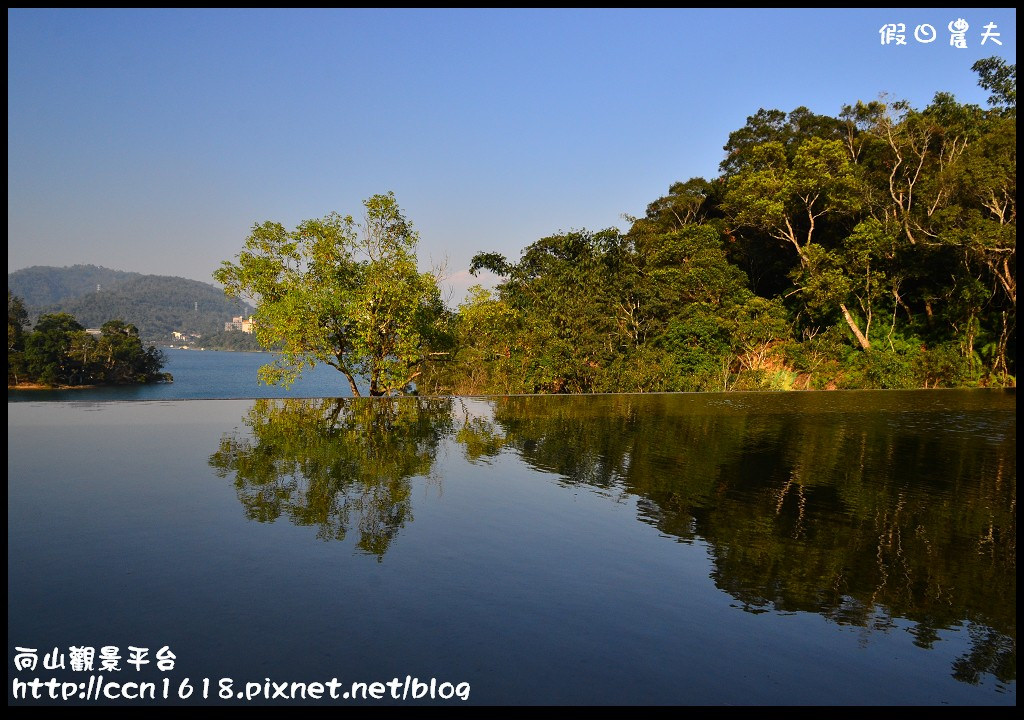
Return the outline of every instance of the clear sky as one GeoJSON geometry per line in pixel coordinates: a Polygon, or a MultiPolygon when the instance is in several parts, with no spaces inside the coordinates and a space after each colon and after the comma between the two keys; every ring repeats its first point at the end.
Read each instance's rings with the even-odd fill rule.
{"type": "Polygon", "coordinates": [[[473,280],[465,271],[474,252],[494,249],[516,260],[527,244],[561,230],[626,227],[621,214],[639,215],[675,181],[716,175],[726,137],[761,107],[788,110],[803,105],[820,114],[838,114],[842,105],[887,94],[924,108],[937,90],[953,92],[960,101],[985,105],[987,97],[970,68],[977,59],[995,54],[1016,63],[1016,10],[964,7],[959,9],[755,10],[8,10],[8,269],[83,263],[208,281],[222,260],[235,258],[253,223],[272,219],[288,226],[333,210],[359,217],[365,197],[390,190],[421,234],[420,266],[447,260],[454,303],[473,280]],[[879,29],[886,23],[906,23],[906,45],[882,45],[879,29]],[[969,24],[966,50],[951,46],[948,24],[961,17],[969,24]],[[938,32],[931,44],[915,41],[914,28],[927,22],[938,32]],[[990,22],[1003,45],[980,39],[990,22]]]}

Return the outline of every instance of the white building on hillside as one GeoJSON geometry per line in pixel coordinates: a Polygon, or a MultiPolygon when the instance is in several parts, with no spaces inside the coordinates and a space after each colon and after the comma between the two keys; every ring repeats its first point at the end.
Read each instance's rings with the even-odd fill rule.
{"type": "Polygon", "coordinates": [[[250,335],[253,331],[253,322],[251,318],[247,319],[243,316],[234,316],[231,322],[225,322],[225,331],[239,330],[250,335]]]}

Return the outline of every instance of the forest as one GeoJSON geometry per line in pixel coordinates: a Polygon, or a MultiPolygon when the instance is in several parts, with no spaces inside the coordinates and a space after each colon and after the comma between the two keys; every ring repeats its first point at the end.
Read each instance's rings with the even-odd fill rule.
{"type": "Polygon", "coordinates": [[[991,57],[973,65],[981,86],[991,94],[987,108],[962,103],[940,91],[924,110],[886,99],[844,105],[836,116],[818,115],[801,106],[789,112],[761,109],[728,136],[719,176],[676,182],[623,232],[617,229],[563,231],[529,244],[517,262],[488,251],[474,256],[471,271],[490,270],[502,279],[493,291],[477,285],[433,340],[416,387],[433,393],[482,394],[1015,386],[1016,254],[1016,183],[1015,66],[991,57]]]}

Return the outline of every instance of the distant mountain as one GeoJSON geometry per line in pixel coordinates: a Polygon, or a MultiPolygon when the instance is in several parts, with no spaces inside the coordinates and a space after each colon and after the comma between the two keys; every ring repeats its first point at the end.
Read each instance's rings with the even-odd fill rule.
{"type": "Polygon", "coordinates": [[[225,322],[230,321],[233,316],[253,313],[250,305],[227,298],[221,289],[211,284],[183,278],[126,272],[89,265],[77,265],[69,267],[34,266],[8,274],[8,289],[24,300],[32,321],[43,313],[68,312],[86,327],[98,327],[108,320],[121,319],[138,327],[143,340],[154,342],[171,339],[173,331],[196,332],[206,335],[223,331],[225,322]]]}
{"type": "Polygon", "coordinates": [[[47,307],[68,299],[77,298],[96,291],[98,286],[105,290],[110,290],[125,282],[143,277],[140,273],[126,272],[90,265],[75,265],[68,267],[33,266],[8,274],[9,289],[23,300],[26,306],[39,307],[47,307]]]}

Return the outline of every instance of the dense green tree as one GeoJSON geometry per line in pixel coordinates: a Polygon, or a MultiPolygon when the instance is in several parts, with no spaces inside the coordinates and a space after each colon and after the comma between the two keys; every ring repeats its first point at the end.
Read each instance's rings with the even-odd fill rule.
{"type": "MultiPolygon", "coordinates": [[[[710,182],[699,176],[684,182],[672,183],[668,194],[649,204],[646,210],[645,223],[648,229],[664,231],[678,230],[690,225],[699,224],[712,217],[717,217],[723,184],[710,182]]],[[[635,223],[637,219],[631,218],[635,223]]]]}
{"type": "Polygon", "coordinates": [[[416,257],[418,234],[402,213],[393,194],[375,195],[364,202],[365,214],[362,223],[335,213],[299,224],[293,232],[272,221],[255,225],[236,263],[225,261],[214,276],[231,298],[252,297],[258,304],[254,316],[256,336],[264,347],[283,345],[279,360],[260,369],[260,378],[267,383],[291,384],[305,368],[323,362],[338,369],[347,378],[352,395],[359,396],[359,379],[366,379],[370,396],[410,392],[435,348],[441,344],[440,323],[444,314],[435,274],[419,272],[416,257]]]}
{"type": "Polygon", "coordinates": [[[43,315],[24,341],[25,373],[21,379],[51,385],[124,384],[158,382],[172,379],[169,374],[161,372],[165,359],[162,353],[152,345],[145,349],[139,338],[137,328],[120,320],[112,320],[104,324],[98,340],[69,314],[43,315]]]}
{"type": "Polygon", "coordinates": [[[635,309],[628,315],[630,336],[638,344],[658,337],[672,318],[692,303],[703,303],[723,307],[744,302],[750,294],[746,275],[728,260],[719,231],[712,225],[689,225],[666,232],[651,232],[649,226],[636,222],[628,235],[632,245],[625,247],[614,270],[615,282],[626,292],[626,300],[635,309]]]}
{"type": "Polygon", "coordinates": [[[8,294],[8,372],[9,384],[17,384],[25,375],[25,329],[28,324],[28,314],[21,298],[16,296],[9,289],[8,294]]]}
{"type": "Polygon", "coordinates": [[[813,113],[807,107],[799,107],[788,114],[776,109],[760,109],[754,116],[749,116],[744,127],[731,133],[724,148],[726,155],[720,166],[724,176],[728,178],[744,170],[749,163],[757,163],[755,149],[767,143],[776,143],[783,148],[784,154],[791,160],[797,148],[809,139],[833,140],[842,138],[844,130],[842,122],[834,118],[813,113]]]}
{"type": "Polygon", "coordinates": [[[1016,100],[1016,65],[1008,63],[1003,59],[996,56],[978,60],[971,68],[979,74],[979,85],[992,93],[988,103],[1005,114],[1015,116],[1016,100]]]}
{"type": "Polygon", "coordinates": [[[198,342],[204,349],[257,352],[264,349],[254,334],[243,332],[239,330],[222,331],[216,333],[204,334],[198,342]]]}
{"type": "Polygon", "coordinates": [[[630,313],[629,307],[616,308],[619,298],[610,282],[609,265],[622,239],[617,231],[610,229],[596,233],[584,230],[558,234],[541,239],[524,250],[520,261],[513,266],[497,253],[482,253],[474,257],[471,270],[487,269],[508,276],[499,289],[499,297],[517,323],[520,332],[514,344],[507,349],[519,365],[520,379],[519,392],[590,392],[595,390],[600,371],[611,359],[623,338],[617,318],[619,312],[630,313]]]}
{"type": "Polygon", "coordinates": [[[958,252],[967,271],[986,280],[987,302],[979,307],[977,320],[970,323],[966,345],[972,347],[976,339],[989,349],[989,362],[993,372],[1005,378],[1015,372],[1012,351],[1015,335],[1016,289],[1016,130],[1015,116],[993,111],[979,122],[978,136],[965,150],[957,176],[955,194],[960,203],[960,212],[947,212],[945,230],[939,240],[958,252]]]}
{"type": "Polygon", "coordinates": [[[121,320],[111,320],[102,325],[100,338],[96,345],[96,361],[101,365],[103,381],[110,384],[119,384],[149,382],[158,377],[164,361],[163,354],[153,346],[144,348],[139,338],[139,332],[136,327],[121,320]]]}
{"type": "Polygon", "coordinates": [[[847,152],[841,141],[811,138],[796,148],[792,158],[787,157],[786,147],[777,142],[766,143],[752,148],[747,166],[732,178],[725,204],[731,222],[738,227],[748,226],[764,231],[779,241],[792,246],[802,264],[806,264],[806,247],[816,239],[815,232],[824,219],[841,215],[850,215],[857,209],[858,183],[847,152]]]}
{"type": "MultiPolygon", "coordinates": [[[[791,148],[778,141],[769,141],[749,149],[745,165],[730,178],[728,191],[724,203],[729,223],[738,230],[748,228],[765,233],[775,240],[792,247],[799,262],[798,278],[812,270],[813,247],[821,234],[815,232],[826,222],[853,215],[858,210],[860,195],[859,180],[849,153],[841,140],[828,140],[814,136],[791,148]]],[[[839,302],[843,317],[864,349],[871,347],[866,336],[844,303],[839,302]]]]}
{"type": "Polygon", "coordinates": [[[454,334],[457,350],[446,364],[430,364],[424,387],[432,392],[447,392],[463,395],[486,393],[515,393],[523,390],[521,363],[525,349],[521,313],[490,291],[477,284],[469,288],[468,297],[459,307],[454,319],[454,334]]]}
{"type": "Polygon", "coordinates": [[[458,313],[459,327],[472,332],[460,336],[458,361],[451,369],[478,392],[632,392],[728,388],[733,374],[744,374],[747,386],[773,385],[772,377],[791,331],[782,304],[752,295],[744,273],[729,261],[716,222],[680,224],[674,215],[684,212],[686,192],[700,190],[699,182],[674,188],[675,199],[651,208],[648,217],[635,220],[629,233],[580,231],[546,238],[530,246],[516,265],[491,252],[475,257],[474,268],[483,267],[506,274],[496,299],[480,290],[458,313]],[[678,207],[665,213],[670,202],[678,207]]]}
{"type": "Polygon", "coordinates": [[[25,342],[25,358],[30,376],[46,385],[75,384],[83,379],[82,374],[83,363],[78,354],[71,355],[73,343],[81,346],[84,329],[74,317],[65,313],[41,316],[25,342]]]}

